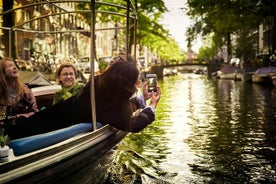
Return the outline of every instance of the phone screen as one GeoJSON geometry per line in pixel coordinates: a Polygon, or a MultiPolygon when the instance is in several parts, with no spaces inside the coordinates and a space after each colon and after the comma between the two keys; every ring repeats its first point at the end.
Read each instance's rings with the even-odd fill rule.
{"type": "Polygon", "coordinates": [[[157,90],[157,75],[155,74],[147,74],[146,77],[147,78],[148,90],[149,92],[153,92],[151,91],[156,92],[157,90]]]}

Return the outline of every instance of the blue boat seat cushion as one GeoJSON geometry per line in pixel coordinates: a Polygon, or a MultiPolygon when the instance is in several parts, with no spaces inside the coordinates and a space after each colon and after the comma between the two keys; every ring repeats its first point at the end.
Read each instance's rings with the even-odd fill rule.
{"type": "MultiPolygon", "coordinates": [[[[65,128],[46,133],[28,137],[23,138],[10,141],[9,146],[9,147],[13,149],[14,155],[17,156],[41,149],[54,144],[62,141],[72,137],[81,133],[87,132],[91,130],[93,126],[92,123],[81,123],[65,128]]],[[[101,127],[100,123],[97,123],[97,127],[101,127]]]]}

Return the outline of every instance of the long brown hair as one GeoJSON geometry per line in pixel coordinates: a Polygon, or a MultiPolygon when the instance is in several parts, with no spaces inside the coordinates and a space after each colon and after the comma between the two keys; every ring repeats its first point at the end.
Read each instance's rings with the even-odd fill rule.
{"type": "Polygon", "coordinates": [[[139,71],[135,65],[131,64],[128,62],[118,62],[116,63],[115,63],[106,70],[102,75],[99,80],[99,86],[105,97],[112,101],[111,102],[111,103],[116,104],[120,104],[123,102],[129,102],[129,98],[136,92],[136,85],[135,85],[138,79],[139,75],[139,71]]]}
{"type": "MultiPolygon", "coordinates": [[[[3,105],[8,105],[6,106],[13,105],[10,103],[12,103],[9,99],[9,92],[11,89],[11,87],[9,83],[8,82],[5,70],[6,68],[6,62],[15,62],[11,59],[9,58],[5,58],[0,60],[0,92],[1,96],[0,99],[0,104],[3,105]]],[[[16,78],[15,81],[15,90],[17,91],[18,97],[18,98],[22,98],[24,95],[24,83],[19,80],[19,78],[16,78]]]]}

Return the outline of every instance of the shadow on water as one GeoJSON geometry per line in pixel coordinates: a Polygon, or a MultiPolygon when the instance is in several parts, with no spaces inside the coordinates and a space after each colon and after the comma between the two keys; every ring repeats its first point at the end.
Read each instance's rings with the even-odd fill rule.
{"type": "Polygon", "coordinates": [[[125,139],[120,145],[115,158],[114,162],[109,171],[109,175],[106,183],[145,183],[169,183],[168,180],[172,177],[176,175],[176,173],[170,173],[163,170],[158,166],[159,161],[164,159],[168,153],[168,148],[166,148],[166,144],[167,140],[166,137],[163,137],[164,131],[156,126],[155,127],[151,126],[146,130],[138,134],[132,134],[128,135],[125,139]],[[164,146],[160,146],[161,143],[164,146]]]}
{"type": "Polygon", "coordinates": [[[129,134],[119,146],[107,176],[106,183],[179,183],[276,183],[276,98],[271,95],[272,88],[255,84],[225,80],[208,80],[203,75],[183,74],[166,78],[159,82],[162,89],[162,96],[156,112],[156,121],[141,132],[136,134],[129,134]]]}

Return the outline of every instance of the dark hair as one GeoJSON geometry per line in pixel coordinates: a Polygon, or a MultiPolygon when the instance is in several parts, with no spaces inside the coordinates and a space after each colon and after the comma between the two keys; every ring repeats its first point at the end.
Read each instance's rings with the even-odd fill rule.
{"type": "Polygon", "coordinates": [[[137,63],[134,57],[133,57],[129,54],[127,55],[123,52],[120,53],[116,56],[112,58],[111,63],[112,64],[116,62],[129,62],[135,65],[137,64],[137,63]]]}
{"type": "Polygon", "coordinates": [[[126,53],[122,52],[117,55],[123,57],[126,62],[129,62],[136,65],[136,61],[134,57],[129,54],[127,56],[126,53]]]}
{"type": "Polygon", "coordinates": [[[136,89],[136,85],[135,85],[138,79],[139,75],[139,71],[135,65],[131,64],[128,62],[119,62],[115,63],[106,70],[101,76],[99,80],[99,86],[101,89],[106,98],[107,98],[112,101],[113,104],[117,104],[122,103],[122,101],[128,102],[130,97],[135,93],[136,89]]]}

